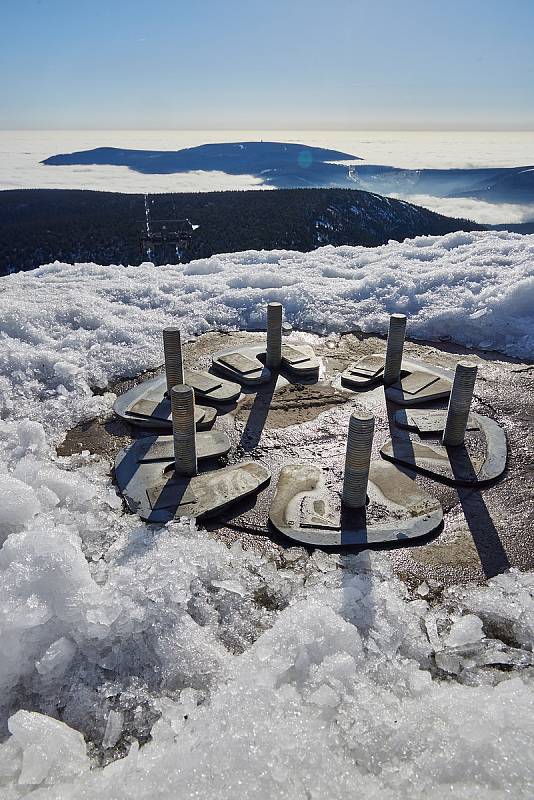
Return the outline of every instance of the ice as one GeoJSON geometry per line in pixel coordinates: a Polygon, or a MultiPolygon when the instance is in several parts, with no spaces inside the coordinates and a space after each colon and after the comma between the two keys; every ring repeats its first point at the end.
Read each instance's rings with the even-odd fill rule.
{"type": "Polygon", "coordinates": [[[424,581],[417,587],[416,592],[419,596],[424,597],[425,597],[429,594],[430,590],[429,586],[426,581],[424,581]]]}
{"type": "Polygon", "coordinates": [[[50,674],[59,675],[64,673],[72,660],[76,652],[76,647],[74,643],[65,637],[62,637],[51,644],[40,660],[36,662],[36,666],[37,672],[41,675],[48,675],[50,674]]]}
{"type": "Polygon", "coordinates": [[[462,667],[462,662],[458,656],[450,653],[437,652],[435,658],[437,666],[444,671],[451,674],[458,675],[462,667]]]}
{"type": "Polygon", "coordinates": [[[106,749],[114,747],[118,740],[123,730],[124,717],[123,712],[110,710],[106,726],[102,743],[102,747],[106,749]]]}
{"type": "Polygon", "coordinates": [[[0,494],[2,498],[0,505],[0,543],[7,534],[16,530],[25,523],[30,521],[40,510],[40,502],[31,486],[8,474],[0,474],[0,494]]]}
{"type": "Polygon", "coordinates": [[[225,581],[213,581],[212,584],[215,588],[244,597],[245,592],[242,586],[236,581],[227,580],[225,581]]]}
{"type": "MultiPolygon", "coordinates": [[[[443,588],[430,578],[413,593],[393,575],[388,558],[378,553],[335,555],[292,548],[277,556],[215,541],[187,519],[158,528],[125,513],[110,479],[108,461],[83,453],[59,459],[54,448],[70,426],[109,410],[114,397],[105,390],[111,377],[133,375],[161,361],[161,328],[179,321],[186,337],[216,327],[263,327],[267,300],[283,300],[287,318],[298,328],[335,335],[347,330],[386,331],[388,314],[400,306],[410,314],[411,335],[491,343],[515,355],[533,357],[532,309],[534,237],[488,232],[424,238],[377,248],[327,248],[306,254],[285,251],[223,255],[187,265],[131,268],[57,264],[1,279],[0,350],[0,640],[3,646],[0,661],[0,797],[10,800],[32,792],[37,800],[174,798],[344,798],[355,793],[369,798],[526,798],[534,777],[531,749],[534,732],[533,644],[534,640],[534,576],[513,570],[481,584],[443,588]],[[496,266],[506,254],[508,267],[496,266]]],[[[303,431],[286,429],[297,455],[303,431]]],[[[265,438],[266,447],[277,444],[271,431],[265,438]]]]}
{"type": "Polygon", "coordinates": [[[83,736],[58,720],[33,712],[18,710],[9,720],[9,728],[12,738],[8,743],[11,753],[20,758],[20,769],[17,783],[24,785],[38,785],[44,782],[67,781],[89,770],[89,761],[83,736]],[[13,753],[13,743],[18,749],[13,753]]]}
{"type": "Polygon", "coordinates": [[[485,586],[468,588],[456,587],[449,590],[448,595],[468,610],[482,619],[487,635],[502,639],[508,643],[532,650],[534,645],[534,608],[533,573],[522,573],[515,569],[511,569],[506,573],[491,580],[485,586]]]}
{"type": "Polygon", "coordinates": [[[476,615],[468,614],[455,621],[452,626],[449,634],[444,643],[449,647],[460,647],[478,642],[484,637],[482,622],[476,615]]]}

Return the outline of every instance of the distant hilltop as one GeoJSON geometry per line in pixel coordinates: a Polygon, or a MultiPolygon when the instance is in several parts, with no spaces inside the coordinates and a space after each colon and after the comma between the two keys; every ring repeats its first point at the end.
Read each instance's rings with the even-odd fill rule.
{"type": "Polygon", "coordinates": [[[197,171],[218,171],[233,175],[252,175],[261,179],[265,184],[278,188],[296,188],[306,186],[353,186],[347,165],[331,163],[337,161],[360,161],[360,157],[340,151],[291,143],[269,142],[268,141],[209,144],[173,151],[134,150],[104,147],[91,150],[51,156],[41,163],[48,165],[104,165],[125,166],[135,171],[146,174],[164,174],[197,171]]]}
{"type": "Polygon", "coordinates": [[[391,166],[363,164],[361,157],[340,151],[291,143],[259,141],[209,144],[173,151],[136,150],[107,147],[52,156],[44,160],[43,164],[55,166],[93,165],[122,166],[143,174],[174,174],[198,171],[253,176],[268,188],[355,188],[384,195],[410,196],[427,195],[438,197],[466,197],[493,203],[534,204],[534,166],[524,166],[501,168],[455,169],[405,169],[391,166]]]}

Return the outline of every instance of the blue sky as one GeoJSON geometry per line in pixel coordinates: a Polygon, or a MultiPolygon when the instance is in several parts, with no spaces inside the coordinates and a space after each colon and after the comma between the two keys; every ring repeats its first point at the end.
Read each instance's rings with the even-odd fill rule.
{"type": "Polygon", "coordinates": [[[331,0],[320,2],[313,0],[146,0],[0,0],[0,128],[103,129],[415,129],[534,130],[534,0],[331,0]]]}

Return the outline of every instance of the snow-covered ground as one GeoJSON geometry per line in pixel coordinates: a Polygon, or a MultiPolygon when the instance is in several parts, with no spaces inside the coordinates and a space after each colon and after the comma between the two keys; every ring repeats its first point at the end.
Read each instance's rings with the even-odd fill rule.
{"type": "Polygon", "coordinates": [[[385,332],[390,311],[408,313],[410,337],[451,340],[527,359],[534,359],[534,237],[499,233],[456,233],[443,237],[425,237],[372,249],[327,247],[308,254],[285,252],[244,252],[176,266],[111,267],[55,264],[0,279],[0,618],[0,725],[8,736],[0,747],[0,796],[9,800],[30,794],[36,800],[72,798],[344,798],[355,793],[370,798],[530,798],[534,781],[534,671],[531,666],[534,631],[534,575],[512,572],[480,586],[453,587],[440,594],[438,586],[423,586],[414,595],[391,573],[386,556],[377,553],[341,557],[291,548],[280,561],[215,542],[187,521],[153,530],[124,512],[109,477],[109,465],[86,453],[58,459],[54,448],[69,427],[109,409],[114,397],[104,390],[110,379],[156,366],[161,360],[161,328],[174,322],[191,336],[212,328],[263,327],[266,301],[282,300],[287,319],[300,328],[326,334],[356,329],[385,332]],[[102,768],[99,763],[127,754],[102,768]]]}

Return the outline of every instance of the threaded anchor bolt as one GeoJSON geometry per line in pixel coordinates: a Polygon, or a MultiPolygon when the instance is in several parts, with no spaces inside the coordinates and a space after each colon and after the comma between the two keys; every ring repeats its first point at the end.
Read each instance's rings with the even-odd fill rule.
{"type": "Polygon", "coordinates": [[[282,342],[282,304],[273,302],[267,305],[267,336],[266,359],[266,366],[271,369],[279,369],[282,358],[281,354],[282,342]]]}
{"type": "Polygon", "coordinates": [[[406,324],[407,319],[405,315],[396,313],[390,316],[383,380],[386,385],[390,385],[396,383],[400,378],[403,353],[406,324]]]}
{"type": "Polygon", "coordinates": [[[342,497],[342,503],[351,508],[357,509],[366,506],[367,489],[375,420],[373,414],[362,411],[352,413],[349,422],[342,497]]]}
{"type": "Polygon", "coordinates": [[[167,391],[170,396],[173,387],[178,385],[183,384],[183,364],[180,329],[173,327],[163,329],[163,337],[167,391]]]}
{"type": "Polygon", "coordinates": [[[467,362],[458,362],[456,369],[448,407],[446,423],[442,441],[444,445],[453,446],[459,446],[463,444],[468,421],[478,366],[467,362]]]}
{"type": "Polygon", "coordinates": [[[198,470],[197,463],[195,419],[195,408],[194,393],[193,388],[185,384],[173,386],[170,393],[173,429],[173,439],[175,463],[175,470],[178,474],[190,477],[196,475],[198,470]]]}

